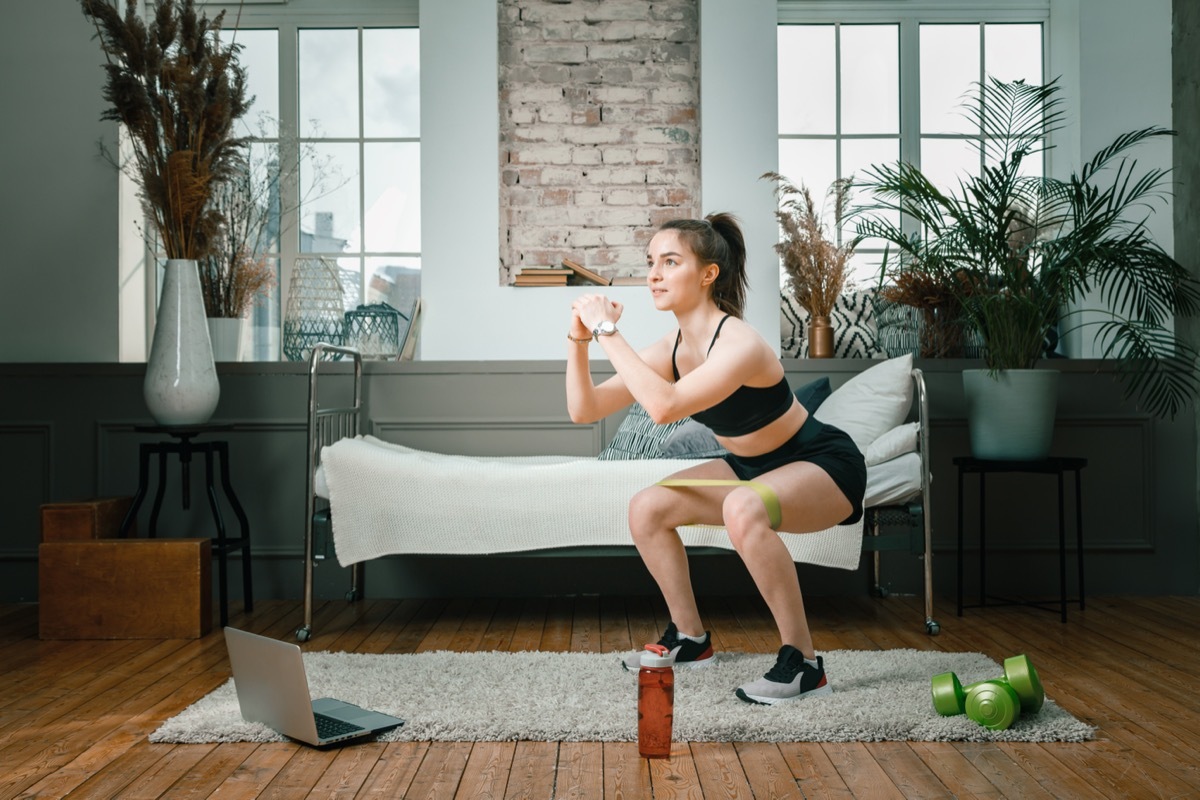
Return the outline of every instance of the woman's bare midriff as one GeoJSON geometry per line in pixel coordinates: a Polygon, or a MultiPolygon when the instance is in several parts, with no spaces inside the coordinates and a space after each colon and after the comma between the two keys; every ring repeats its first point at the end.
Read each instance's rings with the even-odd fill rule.
{"type": "Polygon", "coordinates": [[[792,407],[780,417],[767,425],[751,433],[734,437],[716,436],[718,443],[735,455],[749,457],[765,454],[777,449],[792,438],[800,429],[808,418],[808,412],[798,400],[793,399],[792,407]]]}

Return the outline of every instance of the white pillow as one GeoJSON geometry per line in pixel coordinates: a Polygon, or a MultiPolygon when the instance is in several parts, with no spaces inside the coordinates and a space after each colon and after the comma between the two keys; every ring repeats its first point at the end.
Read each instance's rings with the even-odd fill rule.
{"type": "Polygon", "coordinates": [[[889,460],[868,468],[866,489],[863,503],[864,509],[903,502],[918,496],[921,490],[921,456],[914,452],[889,460]]]}
{"type": "Polygon", "coordinates": [[[911,408],[913,385],[911,374],[913,357],[911,353],[883,361],[856,375],[839,387],[823,402],[814,415],[819,421],[836,426],[847,433],[864,454],[871,444],[882,435],[904,422],[911,408]]]}
{"type": "Polygon", "coordinates": [[[907,453],[916,451],[919,427],[919,422],[911,422],[896,427],[884,433],[868,446],[864,453],[866,465],[870,467],[892,459],[907,453]]]}

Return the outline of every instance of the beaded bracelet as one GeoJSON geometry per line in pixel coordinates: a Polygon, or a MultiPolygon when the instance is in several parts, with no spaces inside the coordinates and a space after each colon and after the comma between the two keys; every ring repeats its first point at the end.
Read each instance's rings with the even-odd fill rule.
{"type": "Polygon", "coordinates": [[[567,339],[578,344],[590,344],[592,340],[592,336],[584,339],[579,339],[572,336],[568,333],[567,335],[567,339]]]}

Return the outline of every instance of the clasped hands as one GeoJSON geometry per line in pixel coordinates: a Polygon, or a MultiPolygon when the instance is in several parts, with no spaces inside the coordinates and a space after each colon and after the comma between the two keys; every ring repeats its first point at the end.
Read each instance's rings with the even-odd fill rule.
{"type": "Polygon", "coordinates": [[[591,337],[593,331],[602,320],[609,320],[615,323],[619,321],[623,311],[623,304],[611,300],[606,296],[598,294],[581,295],[572,302],[572,313],[571,336],[577,339],[591,337]]]}

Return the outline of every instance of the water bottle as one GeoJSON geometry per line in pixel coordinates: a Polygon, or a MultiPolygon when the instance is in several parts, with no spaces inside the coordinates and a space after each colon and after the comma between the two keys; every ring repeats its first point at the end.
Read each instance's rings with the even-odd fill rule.
{"type": "Polygon", "coordinates": [[[641,665],[638,677],[638,742],[639,754],[645,758],[669,758],[672,740],[674,677],[673,669],[674,659],[666,647],[658,644],[647,644],[641,656],[641,665]]]}

